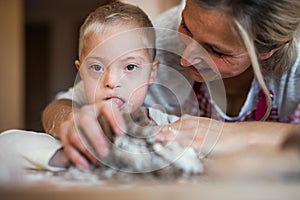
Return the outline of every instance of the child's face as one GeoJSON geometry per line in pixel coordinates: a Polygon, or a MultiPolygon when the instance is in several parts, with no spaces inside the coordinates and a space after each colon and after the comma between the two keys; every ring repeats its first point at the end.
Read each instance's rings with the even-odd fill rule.
{"type": "Polygon", "coordinates": [[[155,80],[158,68],[158,61],[153,62],[152,57],[149,52],[145,47],[142,37],[146,37],[136,31],[132,31],[125,33],[120,33],[128,30],[128,28],[120,27],[108,30],[104,33],[99,34],[87,40],[87,44],[84,51],[89,53],[83,58],[83,62],[75,61],[84,84],[85,90],[89,103],[102,103],[105,101],[110,101],[116,105],[121,109],[129,107],[131,112],[133,112],[143,104],[148,88],[155,80]],[[115,36],[111,35],[118,34],[115,36]]]}

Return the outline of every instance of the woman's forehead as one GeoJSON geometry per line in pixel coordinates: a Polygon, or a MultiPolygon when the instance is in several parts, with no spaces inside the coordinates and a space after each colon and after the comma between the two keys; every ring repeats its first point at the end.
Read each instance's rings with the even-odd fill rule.
{"type": "Polygon", "coordinates": [[[244,46],[240,39],[235,30],[235,26],[231,18],[224,12],[218,9],[214,10],[209,10],[205,9],[194,3],[188,1],[185,8],[182,13],[182,18],[185,24],[191,32],[193,39],[201,43],[208,44],[217,48],[223,50],[227,52],[233,51],[237,47],[244,46]]]}

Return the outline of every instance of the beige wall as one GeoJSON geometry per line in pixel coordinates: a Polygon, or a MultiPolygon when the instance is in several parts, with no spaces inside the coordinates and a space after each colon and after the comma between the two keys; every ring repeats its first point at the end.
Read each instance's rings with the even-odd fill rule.
{"type": "Polygon", "coordinates": [[[23,128],[23,55],[23,45],[22,4],[22,0],[0,0],[0,25],[1,29],[0,36],[0,89],[1,93],[0,100],[0,132],[7,129],[16,128],[23,128]]]}
{"type": "Polygon", "coordinates": [[[169,8],[178,4],[182,1],[180,0],[124,0],[122,1],[137,5],[145,11],[149,16],[153,21],[160,13],[161,13],[169,8]]]}

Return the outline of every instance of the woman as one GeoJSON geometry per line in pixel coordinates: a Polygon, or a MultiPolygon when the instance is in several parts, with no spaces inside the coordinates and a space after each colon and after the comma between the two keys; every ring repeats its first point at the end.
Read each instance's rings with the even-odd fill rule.
{"type": "MultiPolygon", "coordinates": [[[[181,20],[179,28],[179,32],[192,38],[192,42],[181,39],[185,45],[185,49],[177,66],[181,65],[185,70],[193,87],[191,94],[196,94],[197,101],[189,102],[187,97],[182,103],[179,114],[187,113],[191,115],[184,115],[176,122],[162,128],[157,138],[166,142],[174,139],[174,133],[178,133],[175,138],[183,144],[192,145],[204,155],[211,150],[216,153],[246,147],[250,145],[268,145],[277,147],[287,135],[298,130],[299,114],[300,93],[298,46],[299,42],[300,2],[296,0],[280,0],[275,2],[270,0],[260,1],[246,1],[214,0],[210,1],[194,0],[188,0],[182,12],[178,9],[174,9],[158,19],[167,22],[168,27],[164,26],[165,23],[158,23],[158,27],[169,28],[176,27],[178,21],[175,16],[181,14],[181,20]],[[225,102],[213,99],[205,85],[206,80],[197,66],[202,59],[201,55],[197,54],[196,41],[205,49],[221,75],[225,90],[226,108],[220,105],[225,102]],[[274,122],[260,122],[265,120],[274,122]],[[216,112],[216,116],[211,115],[216,112]]],[[[69,138],[72,145],[79,151],[75,132],[70,132],[64,123],[72,111],[72,102],[64,99],[52,102],[45,110],[43,120],[46,132],[69,138]],[[66,113],[60,113],[63,108],[66,113]]],[[[153,86],[145,103],[151,106],[156,102],[175,114],[178,110],[178,103],[172,102],[174,98],[161,98],[157,100],[159,93],[165,94],[164,87],[157,87],[153,86]]],[[[169,65],[167,54],[163,52],[157,56],[161,62],[176,68],[176,60],[172,59],[173,63],[169,65]]],[[[164,49],[164,35],[158,35],[158,48],[164,49]]],[[[172,80],[167,74],[160,72],[159,79],[172,80]]],[[[106,110],[105,114],[113,124],[117,123],[106,110]]],[[[86,134],[92,135],[95,142],[100,138],[92,131],[86,134]]],[[[84,110],[77,114],[81,117],[87,116],[84,110]]],[[[81,94],[74,94],[76,102],[81,94]]],[[[177,87],[182,88],[176,79],[177,87]]],[[[85,124],[77,124],[77,126],[88,126],[85,124]]],[[[76,162],[76,158],[71,156],[73,161],[76,162]]],[[[74,126],[74,122],[66,124],[74,126]]],[[[69,94],[60,97],[67,98],[69,94]]],[[[90,119],[97,117],[89,115],[90,119]]],[[[171,81],[169,87],[173,87],[171,81]]]]}
{"type": "MultiPolygon", "coordinates": [[[[298,56],[299,32],[299,1],[284,1],[275,3],[270,1],[211,1],[191,0],[186,3],[179,28],[180,32],[191,37],[205,48],[222,76],[224,82],[227,104],[226,110],[220,111],[214,103],[210,103],[209,95],[205,87],[203,76],[195,68],[197,61],[201,61],[201,55],[195,53],[192,43],[187,44],[180,61],[181,65],[185,68],[187,73],[195,82],[193,88],[199,100],[199,111],[194,107],[198,107],[195,101],[188,101],[189,97],[180,109],[170,106],[168,107],[171,112],[179,111],[193,115],[198,115],[200,110],[200,116],[212,117],[211,110],[218,109],[219,119],[232,122],[243,121],[257,121],[261,120],[294,123],[299,122],[298,105],[300,101],[299,89],[299,60],[298,56]]],[[[270,142],[276,144],[285,136],[284,132],[293,127],[285,124],[273,123],[225,123],[223,133],[239,130],[241,138],[248,136],[251,140],[244,138],[244,140],[253,143],[259,142],[263,143],[270,142]],[[268,136],[263,133],[267,132],[268,136]]],[[[191,131],[194,138],[195,130],[197,125],[196,121],[201,120],[200,124],[207,128],[211,120],[189,117],[181,118],[181,123],[195,124],[191,126],[182,126],[191,131]]],[[[174,14],[179,11],[175,9],[164,16],[166,24],[158,24],[159,27],[174,28],[174,14]]],[[[173,106],[171,98],[161,98],[160,104],[173,106]]],[[[149,89],[151,96],[157,95],[163,90],[157,90],[155,86],[149,89]]],[[[158,59],[171,66],[167,57],[164,52],[164,57],[158,59]]],[[[166,75],[162,78],[171,80],[172,76],[166,75]]],[[[154,98],[149,97],[148,102],[153,103],[154,98]]],[[[163,38],[159,43],[158,48],[162,47],[163,38]]],[[[186,134],[180,140],[188,139],[186,134]]],[[[174,130],[180,126],[172,125],[174,130]]],[[[194,145],[199,148],[199,143],[194,145]]],[[[181,127],[180,132],[184,132],[181,127]]]]}

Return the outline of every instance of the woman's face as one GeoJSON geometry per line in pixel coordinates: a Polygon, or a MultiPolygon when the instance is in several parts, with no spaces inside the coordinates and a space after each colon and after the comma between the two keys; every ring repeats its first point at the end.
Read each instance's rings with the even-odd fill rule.
{"type": "Polygon", "coordinates": [[[199,44],[205,49],[206,53],[214,63],[222,78],[229,78],[238,76],[250,67],[251,63],[244,45],[242,41],[233,28],[233,23],[225,13],[217,10],[205,10],[195,3],[189,0],[188,0],[185,8],[182,13],[182,20],[178,31],[192,38],[193,42],[190,40],[182,39],[186,46],[181,59],[181,65],[186,68],[189,75],[197,82],[202,82],[206,80],[205,76],[212,71],[207,65],[201,68],[200,62],[206,59],[198,48],[199,48],[199,44]]]}

